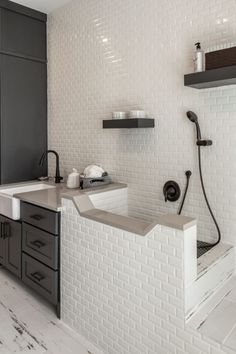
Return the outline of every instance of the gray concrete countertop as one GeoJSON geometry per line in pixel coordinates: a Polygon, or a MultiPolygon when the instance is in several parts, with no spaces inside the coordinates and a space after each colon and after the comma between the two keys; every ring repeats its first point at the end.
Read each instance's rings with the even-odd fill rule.
{"type": "Polygon", "coordinates": [[[181,215],[173,214],[163,214],[165,215],[161,215],[157,218],[158,224],[172,228],[177,229],[181,231],[184,231],[196,225],[196,219],[189,217],[181,215]]]}
{"type": "Polygon", "coordinates": [[[133,233],[143,236],[145,236],[150,232],[158,225],[176,229],[181,231],[185,231],[190,228],[196,225],[196,220],[192,218],[188,217],[171,214],[162,215],[158,217],[152,221],[147,221],[140,219],[135,218],[128,216],[119,215],[94,208],[80,213],[80,215],[89,219],[111,226],[133,233]]]}
{"type": "MultiPolygon", "coordinates": [[[[56,184],[48,182],[44,182],[42,183],[53,185],[55,188],[41,190],[21,193],[13,195],[23,201],[45,208],[55,211],[62,211],[62,198],[68,199],[72,200],[74,204],[81,216],[104,224],[143,236],[145,236],[154,229],[155,225],[160,225],[183,231],[184,231],[193,226],[196,225],[196,220],[188,217],[169,214],[161,215],[152,221],[148,221],[126,216],[119,215],[102,210],[96,209],[90,200],[89,196],[93,194],[101,193],[119,189],[127,188],[127,184],[113,183],[112,184],[84,190],[76,189],[68,189],[64,183],[56,185],[56,184]]],[[[23,186],[30,183],[34,184],[42,182],[33,181],[31,182],[14,184],[2,186],[0,190],[6,188],[19,186],[23,186]]]]}
{"type": "Polygon", "coordinates": [[[56,184],[48,182],[44,182],[42,183],[55,186],[55,188],[41,190],[17,194],[13,195],[23,201],[33,204],[55,211],[60,211],[62,206],[61,201],[62,197],[71,199],[77,196],[90,195],[100,193],[107,191],[114,190],[122,188],[127,188],[127,185],[119,183],[113,183],[109,185],[92,188],[84,190],[78,189],[68,189],[64,183],[56,184]]]}
{"type": "Polygon", "coordinates": [[[119,215],[97,209],[92,209],[85,212],[82,212],[81,215],[82,216],[95,221],[127,231],[136,234],[143,236],[146,236],[158,223],[154,221],[155,222],[150,222],[143,220],[126,216],[119,215]]]}
{"type": "Polygon", "coordinates": [[[156,218],[152,221],[148,221],[136,218],[116,214],[95,208],[90,199],[88,195],[84,194],[85,195],[70,196],[65,194],[66,195],[61,196],[67,199],[72,199],[80,215],[86,218],[133,233],[143,236],[145,236],[150,232],[158,225],[164,226],[182,231],[184,231],[196,225],[196,220],[190,217],[182,216],[171,214],[161,215],[156,218]]]}

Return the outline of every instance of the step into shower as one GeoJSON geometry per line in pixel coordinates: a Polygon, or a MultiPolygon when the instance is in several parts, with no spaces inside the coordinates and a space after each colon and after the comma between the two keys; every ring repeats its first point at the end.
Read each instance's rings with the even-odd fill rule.
{"type": "Polygon", "coordinates": [[[188,321],[187,326],[201,333],[205,337],[210,339],[221,345],[223,350],[229,353],[236,354],[236,276],[234,276],[228,280],[221,289],[215,293],[209,301],[202,306],[200,310],[188,321]]]}
{"type": "Polygon", "coordinates": [[[190,281],[185,284],[185,304],[186,322],[193,316],[214,296],[235,274],[235,248],[231,245],[222,243],[208,250],[204,254],[197,258],[196,272],[190,281]]]}

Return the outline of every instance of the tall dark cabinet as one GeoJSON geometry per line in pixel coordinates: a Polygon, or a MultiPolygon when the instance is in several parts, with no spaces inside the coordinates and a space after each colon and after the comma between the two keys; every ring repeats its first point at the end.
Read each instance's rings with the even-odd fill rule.
{"type": "Polygon", "coordinates": [[[32,180],[40,176],[47,174],[47,168],[39,166],[39,160],[41,155],[47,148],[47,64],[46,31],[46,23],[47,19],[46,15],[6,0],[0,0],[0,134],[0,184],[32,180]]]}

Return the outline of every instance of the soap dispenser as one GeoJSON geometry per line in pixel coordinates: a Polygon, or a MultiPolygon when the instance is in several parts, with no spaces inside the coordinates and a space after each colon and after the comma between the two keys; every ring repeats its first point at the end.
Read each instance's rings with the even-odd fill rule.
{"type": "Polygon", "coordinates": [[[200,42],[196,42],[198,43],[195,43],[196,48],[194,60],[194,72],[200,72],[204,71],[204,52],[201,48],[201,46],[200,42]]]}
{"type": "Polygon", "coordinates": [[[67,188],[73,189],[75,188],[79,188],[80,185],[79,174],[77,170],[78,169],[73,168],[73,172],[70,174],[69,175],[67,181],[67,188]]]}

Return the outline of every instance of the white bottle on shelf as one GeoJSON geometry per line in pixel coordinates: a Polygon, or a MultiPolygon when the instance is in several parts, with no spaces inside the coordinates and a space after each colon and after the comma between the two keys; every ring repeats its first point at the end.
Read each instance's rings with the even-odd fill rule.
{"type": "Polygon", "coordinates": [[[204,52],[201,48],[201,46],[200,42],[198,42],[195,44],[196,48],[194,60],[194,72],[201,72],[205,70],[205,63],[204,56],[204,52]]]}

